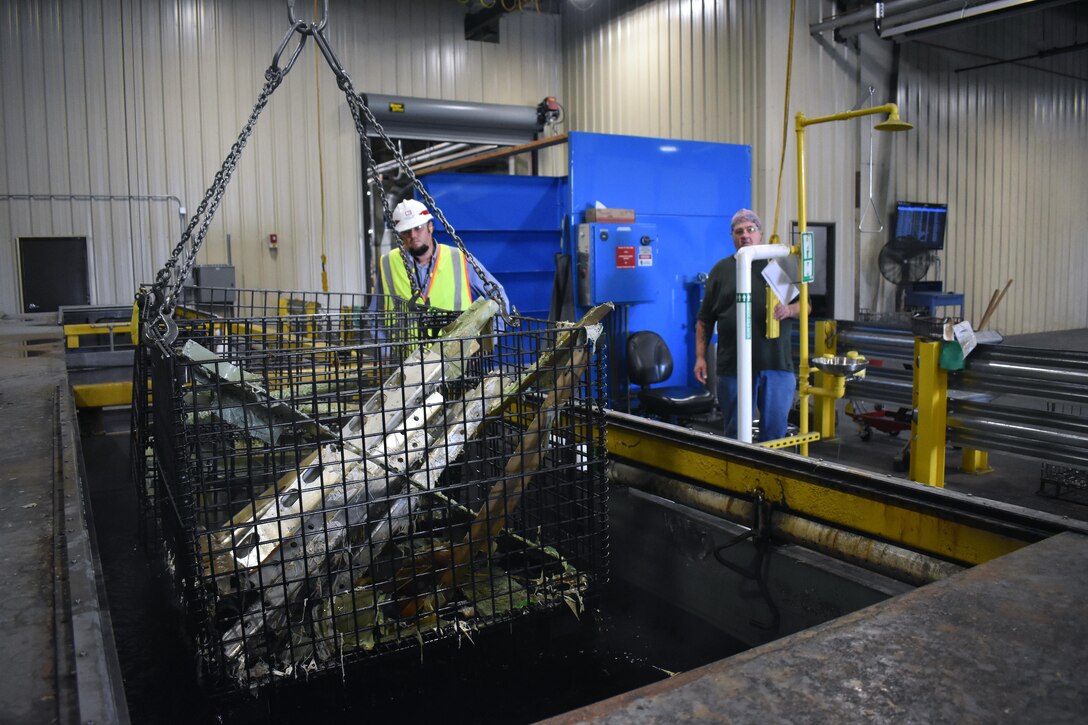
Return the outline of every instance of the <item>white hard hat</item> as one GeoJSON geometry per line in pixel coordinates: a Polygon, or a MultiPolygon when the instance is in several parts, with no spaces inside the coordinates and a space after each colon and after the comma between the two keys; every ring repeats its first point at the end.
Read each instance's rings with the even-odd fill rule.
{"type": "Polygon", "coordinates": [[[413,199],[406,199],[396,206],[392,214],[392,218],[395,230],[398,234],[418,227],[432,220],[431,213],[423,203],[413,199]]]}

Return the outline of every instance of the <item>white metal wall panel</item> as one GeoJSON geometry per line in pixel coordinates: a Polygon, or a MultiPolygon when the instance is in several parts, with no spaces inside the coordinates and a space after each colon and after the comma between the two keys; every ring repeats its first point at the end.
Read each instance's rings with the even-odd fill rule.
{"type": "MultiPolygon", "coordinates": [[[[805,129],[805,209],[808,223],[834,224],[835,263],[833,268],[836,318],[849,318],[854,315],[859,249],[865,235],[859,233],[856,188],[859,171],[868,160],[869,120],[857,119],[813,125],[805,129]]],[[[832,13],[830,2],[798,2],[794,30],[794,48],[785,160],[778,231],[785,240],[797,218],[799,190],[795,119],[798,112],[811,119],[840,113],[869,103],[870,96],[858,93],[858,54],[851,46],[823,44],[809,35],[808,26],[832,13]]],[[[775,4],[778,15],[771,18],[767,55],[783,67],[767,77],[768,94],[776,95],[774,116],[766,118],[766,146],[772,150],[764,155],[767,166],[761,178],[767,201],[767,216],[772,216],[776,189],[782,128],[782,95],[785,89],[785,53],[788,43],[788,1],[775,4]]],[[[884,102],[883,91],[877,89],[871,101],[877,104],[884,102]]],[[[876,138],[875,150],[879,161],[882,139],[876,138]]]]}
{"type": "MultiPolygon", "coordinates": [[[[284,3],[265,0],[7,0],[0,16],[0,139],[4,155],[0,194],[171,195],[180,198],[192,215],[250,112],[264,81],[263,73],[288,26],[284,3]]],[[[322,221],[330,289],[362,290],[361,256],[360,161],[354,126],[334,77],[310,42],[259,120],[209,233],[197,263],[226,263],[228,234],[240,286],[313,290],[321,285],[322,221]],[[271,254],[266,243],[269,232],[280,235],[279,251],[271,254]]],[[[559,17],[530,11],[503,16],[500,44],[464,41],[465,4],[445,0],[418,0],[411,2],[332,0],[328,36],[357,91],[532,106],[548,95],[560,95],[559,17]]],[[[85,235],[91,240],[94,302],[104,304],[129,302],[138,283],[151,280],[181,236],[177,205],[167,202],[0,201],[0,311],[16,311],[19,305],[15,239],[22,236],[85,235]]],[[[301,17],[310,16],[310,2],[295,3],[301,17]]]]}
{"type": "Polygon", "coordinates": [[[1077,24],[1054,21],[1060,16],[1042,13],[1023,16],[1013,33],[996,24],[979,26],[972,43],[952,46],[937,35],[925,43],[904,45],[901,63],[901,94],[904,113],[917,128],[899,141],[899,150],[911,161],[894,169],[898,198],[948,203],[950,223],[942,271],[946,288],[967,294],[965,315],[978,321],[994,290],[1014,281],[990,325],[1008,335],[1088,327],[1088,248],[1083,239],[1088,224],[1088,91],[1083,52],[1054,56],[1043,61],[1001,64],[974,70],[963,69],[998,59],[1024,57],[1043,49],[1071,45],[1077,41],[1077,24]]]}
{"type": "Polygon", "coordinates": [[[739,99],[762,99],[763,89],[758,82],[761,66],[759,36],[762,32],[762,3],[727,1],[660,0],[652,2],[626,1],[598,3],[585,11],[567,10],[564,19],[564,92],[569,124],[573,130],[697,140],[720,140],[728,136],[741,136],[758,102],[740,103],[739,99]]]}

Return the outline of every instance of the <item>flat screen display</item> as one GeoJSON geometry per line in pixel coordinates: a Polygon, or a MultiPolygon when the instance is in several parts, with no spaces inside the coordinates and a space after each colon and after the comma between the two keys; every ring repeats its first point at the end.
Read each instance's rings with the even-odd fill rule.
{"type": "Polygon", "coordinates": [[[927,203],[901,201],[897,203],[894,242],[902,245],[919,246],[930,249],[943,249],[947,222],[947,205],[927,203]]]}

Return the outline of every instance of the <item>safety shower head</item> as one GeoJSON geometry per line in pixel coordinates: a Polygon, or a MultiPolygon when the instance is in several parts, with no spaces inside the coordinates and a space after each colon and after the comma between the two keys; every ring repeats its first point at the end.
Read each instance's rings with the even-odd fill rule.
{"type": "Polygon", "coordinates": [[[874,128],[879,131],[894,132],[911,130],[914,126],[910,123],[902,120],[899,116],[897,111],[892,111],[889,115],[888,119],[874,125],[874,128]]]}

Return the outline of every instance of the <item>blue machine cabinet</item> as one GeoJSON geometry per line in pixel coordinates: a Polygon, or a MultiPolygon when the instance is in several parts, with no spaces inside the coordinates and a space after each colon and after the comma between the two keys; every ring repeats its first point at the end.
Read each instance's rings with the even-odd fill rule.
{"type": "MultiPolygon", "coordinates": [[[[720,259],[736,252],[729,228],[732,215],[738,209],[751,206],[751,147],[742,145],[573,132],[569,139],[568,248],[577,250],[578,235],[587,211],[599,202],[608,207],[635,210],[637,224],[646,224],[656,229],[653,260],[642,283],[654,293],[649,301],[641,291],[626,293],[620,286],[632,277],[617,274],[606,287],[614,296],[611,300],[625,307],[628,332],[652,329],[664,338],[674,358],[674,371],[666,385],[698,385],[693,376],[694,328],[691,297],[694,282],[720,259]],[[633,294],[641,299],[626,299],[633,294]]],[[[589,282],[596,290],[589,293],[597,301],[606,301],[600,290],[600,279],[582,279],[577,268],[572,271],[576,286],[589,282]]],[[[577,300],[580,314],[585,311],[585,291],[579,286],[577,300]]],[[[621,349],[610,354],[623,356],[621,349]]]]}
{"type": "MultiPolygon", "coordinates": [[[[559,250],[563,178],[443,173],[425,177],[426,186],[470,252],[478,258],[503,286],[512,303],[523,316],[547,318],[555,267],[555,255],[559,250]]],[[[452,238],[436,219],[436,240],[452,245],[452,238]]]]}
{"type": "MultiPolygon", "coordinates": [[[[695,385],[692,373],[695,295],[702,290],[695,282],[720,259],[736,252],[728,226],[732,215],[739,208],[751,206],[752,148],[742,145],[572,132],[568,141],[568,176],[551,178],[440,173],[426,178],[425,184],[469,248],[501,282],[519,311],[530,316],[546,317],[558,263],[563,260],[566,276],[573,280],[576,318],[585,312],[591,302],[613,301],[620,307],[615,316],[629,332],[652,329],[664,338],[676,363],[667,385],[695,385]],[[585,250],[594,253],[591,276],[579,278],[578,245],[587,210],[597,205],[635,210],[635,224],[590,225],[596,242],[585,250]],[[599,239],[603,229],[608,229],[609,240],[599,239]]],[[[622,349],[613,349],[612,355],[622,356],[622,349]]],[[[439,229],[440,240],[450,239],[439,229]]]]}

